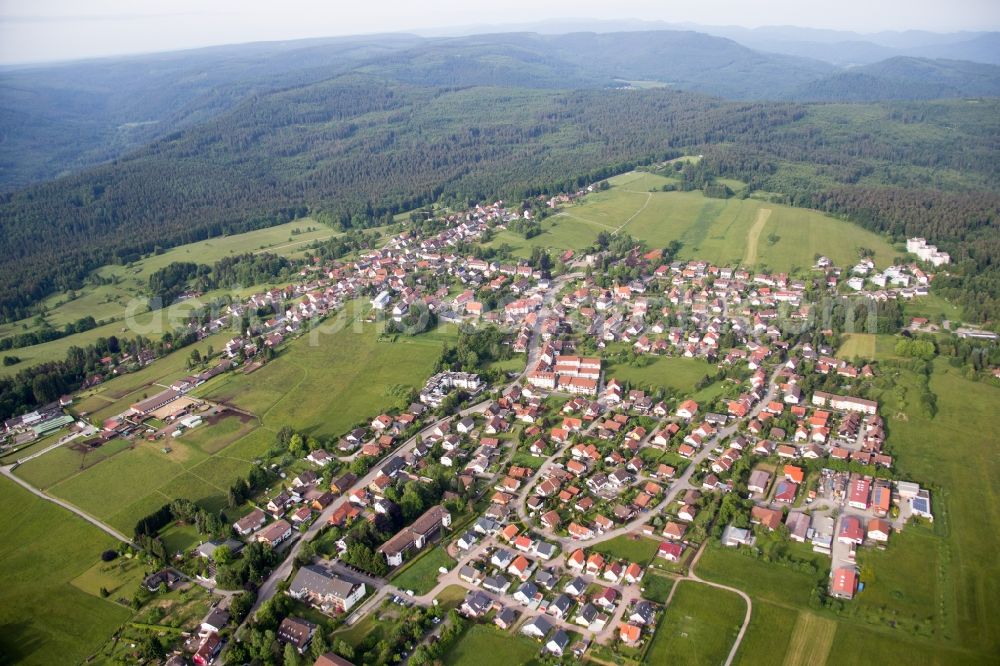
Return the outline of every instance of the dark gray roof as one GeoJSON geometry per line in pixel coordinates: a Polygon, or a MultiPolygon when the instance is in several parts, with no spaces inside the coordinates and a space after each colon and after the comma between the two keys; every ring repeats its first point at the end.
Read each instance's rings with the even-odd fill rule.
{"type": "Polygon", "coordinates": [[[316,565],[308,565],[299,569],[289,588],[289,592],[295,595],[310,593],[325,596],[332,596],[343,599],[347,598],[351,593],[355,585],[316,565]]]}

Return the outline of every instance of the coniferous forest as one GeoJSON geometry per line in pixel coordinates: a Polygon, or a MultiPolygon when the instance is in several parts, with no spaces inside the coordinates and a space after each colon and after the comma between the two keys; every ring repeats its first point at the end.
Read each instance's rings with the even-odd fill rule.
{"type": "MultiPolygon", "coordinates": [[[[998,257],[1000,103],[994,98],[823,104],[766,100],[770,84],[778,98],[794,97],[789,88],[775,88],[774,71],[779,65],[802,81],[830,72],[813,72],[803,64],[752,59],[746,77],[760,85],[738,89],[720,72],[703,74],[714,86],[686,86],[748,99],[727,99],[670,87],[633,89],[614,83],[629,65],[624,55],[612,57],[591,73],[584,68],[579,48],[613,49],[613,39],[498,42],[422,46],[416,57],[397,43],[390,54],[367,59],[356,53],[287,78],[289,85],[225,86],[225,100],[189,112],[165,133],[104,163],[0,194],[0,250],[7,261],[0,275],[0,319],[9,321],[32,315],[40,298],[81,285],[93,269],[192,241],[279,224],[307,214],[336,228],[363,228],[383,223],[394,214],[437,201],[462,202],[495,197],[523,197],[575,187],[639,165],[688,153],[704,154],[703,174],[738,178],[789,203],[837,214],[895,239],[924,235],[955,258],[955,271],[938,285],[965,307],[970,320],[995,320],[1000,312],[998,257]],[[511,62],[497,65],[496,54],[505,53],[511,62]]],[[[698,49],[716,48],[689,41],[671,42],[675,70],[695,81],[698,49]]],[[[634,47],[635,71],[651,76],[668,66],[634,47]]]]}

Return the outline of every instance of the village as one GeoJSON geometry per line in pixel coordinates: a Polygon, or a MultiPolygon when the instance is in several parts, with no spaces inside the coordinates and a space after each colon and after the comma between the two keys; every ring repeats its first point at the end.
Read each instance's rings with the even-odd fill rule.
{"type": "MultiPolygon", "coordinates": [[[[596,646],[620,644],[637,656],[647,647],[665,608],[642,595],[648,576],[696,577],[694,566],[708,545],[752,550],[763,533],[808,546],[831,561],[825,596],[850,601],[867,584],[855,562],[858,548],[880,548],[912,520],[934,520],[929,490],[896,476],[880,407],[860,389],[879,367],[837,358],[820,300],[846,297],[871,304],[925,297],[933,276],[913,263],[877,268],[869,258],[845,270],[821,256],[807,274],[761,273],[699,261],[663,260],[663,251],[634,247],[611,259],[631,269],[633,279],[609,285],[595,270],[601,253],[559,256],[558,270],[464,254],[486,232],[530,215],[499,202],[444,217],[442,230],[423,237],[406,231],[356,258],[303,268],[302,282],[233,302],[206,323],[192,324],[194,335],[203,337],[265,310],[229,340],[214,366],[178,381],[98,424],[72,412],[72,397],[5,423],[6,435],[14,448],[60,428],[70,428],[58,444],[98,447],[114,439],[146,438],[169,452],[170,442],[237,408],[197,396],[197,388],[223,373],[253,373],[292,339],[310,333],[352,301],[367,302],[371,318],[403,324],[418,309],[475,331],[498,326],[523,368],[492,384],[475,372],[445,370],[430,377],[407,408],[379,414],[340,437],[333,448],[313,448],[290,469],[273,469],[277,483],[252,489],[246,513],[232,524],[232,535],[177,555],[146,584],[150,591],[191,579],[214,590],[218,547],[233,556],[258,543],[277,555],[272,571],[259,587],[254,611],[278,594],[351,627],[385,600],[432,608],[443,591],[456,585],[464,591],[456,606],[460,615],[538,640],[540,652],[578,658],[596,646]],[[712,390],[699,396],[664,386],[639,387],[608,370],[626,358],[637,365],[661,358],[702,359],[713,368],[712,390]],[[440,546],[453,564],[435,572],[430,590],[401,588],[397,574],[440,546]],[[367,567],[356,555],[359,533],[385,521],[393,535],[372,549],[381,564],[367,567]],[[413,485],[428,487],[418,514],[399,507],[413,485]],[[633,543],[648,547],[648,557],[630,560],[617,545],[633,543]],[[321,554],[309,555],[312,541],[332,544],[321,554]]],[[[203,622],[200,639],[188,642],[177,663],[213,664],[237,625],[220,604],[203,622]]],[[[282,619],[276,638],[304,654],[318,625],[306,617],[291,615],[282,619]]],[[[912,250],[937,266],[948,258],[915,238],[912,250]]],[[[330,651],[315,664],[352,662],[330,651]]],[[[112,358],[107,376],[132,358],[112,358]]]]}

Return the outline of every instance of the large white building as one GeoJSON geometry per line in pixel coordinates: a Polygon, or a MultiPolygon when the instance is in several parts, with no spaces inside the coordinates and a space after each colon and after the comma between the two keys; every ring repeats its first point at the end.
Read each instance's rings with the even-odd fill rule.
{"type": "Polygon", "coordinates": [[[922,260],[937,266],[950,263],[950,257],[948,253],[938,251],[936,246],[927,244],[927,241],[923,238],[911,238],[907,240],[906,248],[908,252],[915,254],[922,260]]]}

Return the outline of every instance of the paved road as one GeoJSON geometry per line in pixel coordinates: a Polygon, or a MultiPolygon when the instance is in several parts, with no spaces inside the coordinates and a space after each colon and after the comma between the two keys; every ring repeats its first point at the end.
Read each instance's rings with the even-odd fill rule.
{"type": "Polygon", "coordinates": [[[71,504],[48,494],[23,480],[12,473],[12,466],[2,466],[0,470],[0,474],[13,481],[35,495],[45,500],[53,503],[73,513],[120,541],[131,544],[134,542],[111,526],[90,515],[71,504]]]}
{"type": "MultiPolygon", "coordinates": [[[[672,484],[666,493],[663,500],[648,512],[640,513],[637,517],[621,526],[589,539],[576,539],[554,535],[541,526],[536,529],[549,540],[558,542],[563,550],[589,547],[616,537],[632,533],[652,516],[661,513],[681,492],[696,488],[690,482],[690,478],[719,443],[737,432],[741,423],[755,418],[774,397],[777,390],[775,380],[781,369],[780,366],[771,376],[766,394],[743,419],[737,419],[728,425],[718,430],[712,438],[704,443],[700,450],[691,458],[691,462],[682,474],[672,484]]],[[[540,478],[542,469],[552,465],[571,445],[566,444],[549,457],[534,478],[540,478]]],[[[522,495],[517,505],[519,514],[523,521],[528,519],[524,504],[529,494],[528,489],[522,495]]],[[[648,436],[661,427],[669,418],[661,420],[648,436]]],[[[593,423],[588,429],[594,427],[593,423]]]]}
{"type": "MultiPolygon", "coordinates": [[[[301,549],[302,545],[316,536],[319,531],[325,526],[329,516],[347,501],[346,494],[326,508],[290,550],[285,559],[262,584],[258,592],[258,598],[248,618],[254,615],[261,605],[275,594],[278,584],[289,576],[293,567],[295,557],[301,549]]],[[[514,380],[505,386],[510,387],[525,375],[533,354],[537,354],[540,325],[557,293],[566,282],[580,277],[583,273],[571,273],[556,278],[547,293],[538,314],[528,352],[529,364],[523,372],[514,380]]],[[[428,425],[383,460],[393,455],[403,455],[411,451],[415,445],[418,437],[424,437],[440,424],[452,419],[483,411],[492,401],[486,400],[460,411],[458,415],[442,418],[428,425]]],[[[377,476],[380,465],[376,465],[354,487],[365,487],[377,476]]]]}
{"type": "Polygon", "coordinates": [[[95,427],[88,425],[85,429],[65,436],[61,438],[56,442],[43,449],[23,458],[18,459],[15,464],[19,465],[39,457],[76,439],[82,437],[88,437],[98,432],[95,427]]]}
{"type": "MultiPolygon", "coordinates": [[[[252,617],[260,607],[276,593],[278,585],[289,576],[294,565],[295,558],[305,543],[312,539],[325,527],[330,516],[349,500],[346,493],[329,505],[314,521],[289,550],[286,557],[263,583],[259,589],[257,600],[247,618],[252,617]]],[[[376,478],[383,462],[394,455],[404,455],[412,451],[419,437],[425,437],[441,423],[470,414],[484,411],[491,401],[486,400],[460,411],[457,415],[441,418],[428,425],[384,458],[356,483],[354,487],[366,487],[376,478]]]]}

